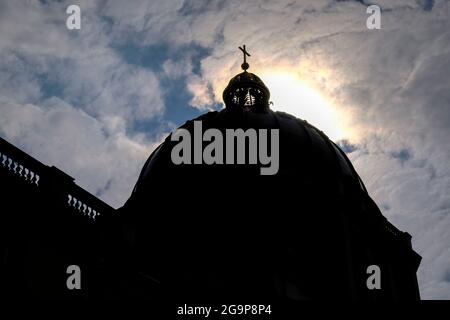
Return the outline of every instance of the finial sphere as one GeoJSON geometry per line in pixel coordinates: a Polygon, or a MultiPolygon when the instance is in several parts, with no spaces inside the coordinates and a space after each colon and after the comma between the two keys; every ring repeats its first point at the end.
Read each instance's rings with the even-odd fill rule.
{"type": "Polygon", "coordinates": [[[242,63],[241,68],[245,71],[249,68],[249,64],[247,62],[243,62],[245,63],[242,63]]]}

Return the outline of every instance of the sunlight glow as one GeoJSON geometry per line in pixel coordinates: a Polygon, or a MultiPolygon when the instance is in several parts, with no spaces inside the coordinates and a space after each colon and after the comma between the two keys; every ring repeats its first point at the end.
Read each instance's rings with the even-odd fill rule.
{"type": "Polygon", "coordinates": [[[273,101],[272,109],[278,111],[283,111],[305,120],[324,132],[331,139],[335,141],[344,138],[343,130],[342,130],[338,115],[335,109],[318,93],[304,83],[297,77],[288,73],[261,73],[261,78],[269,89],[271,94],[270,101],[273,101]]]}

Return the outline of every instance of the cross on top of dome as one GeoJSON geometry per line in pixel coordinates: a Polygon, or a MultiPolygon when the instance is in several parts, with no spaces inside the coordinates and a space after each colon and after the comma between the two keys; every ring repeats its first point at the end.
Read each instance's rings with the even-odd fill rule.
{"type": "Polygon", "coordinates": [[[244,60],[241,66],[244,71],[232,78],[223,93],[223,99],[226,106],[232,108],[238,107],[243,108],[254,108],[254,110],[263,111],[269,109],[269,104],[270,92],[261,79],[256,75],[246,71],[249,67],[246,58],[252,56],[247,52],[245,44],[241,47],[237,47],[242,51],[244,60]]]}
{"type": "Polygon", "coordinates": [[[243,47],[239,47],[239,48],[242,52],[243,53],[243,57],[244,61],[241,66],[244,71],[245,71],[249,68],[249,64],[246,61],[246,56],[252,56],[246,51],[246,47],[244,44],[243,47]]]}

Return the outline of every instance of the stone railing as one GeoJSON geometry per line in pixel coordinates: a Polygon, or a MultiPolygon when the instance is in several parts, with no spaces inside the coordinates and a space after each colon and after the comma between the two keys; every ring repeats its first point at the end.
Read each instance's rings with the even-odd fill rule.
{"type": "Polygon", "coordinates": [[[53,201],[66,203],[56,203],[60,206],[65,206],[81,214],[94,221],[99,217],[104,215],[113,214],[115,210],[111,207],[74,183],[74,179],[57,168],[47,166],[32,157],[0,137],[0,172],[5,175],[9,175],[13,179],[19,183],[29,185],[43,193],[49,193],[53,201]]]}
{"type": "Polygon", "coordinates": [[[41,173],[45,170],[45,165],[36,160],[20,150],[11,144],[0,138],[0,168],[9,172],[27,183],[34,185],[38,188],[40,181],[41,177],[41,173]]]}

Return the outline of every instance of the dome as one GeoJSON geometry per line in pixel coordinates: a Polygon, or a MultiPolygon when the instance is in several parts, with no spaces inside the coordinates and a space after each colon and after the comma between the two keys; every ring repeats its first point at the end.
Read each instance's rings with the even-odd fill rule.
{"type": "Polygon", "coordinates": [[[232,78],[223,93],[223,98],[224,102],[227,107],[245,107],[260,106],[264,108],[267,108],[269,104],[270,93],[268,89],[260,78],[254,74],[245,71],[232,78]]]}
{"type": "MultiPolygon", "coordinates": [[[[212,111],[187,122],[178,129],[187,130],[191,136],[195,136],[195,123],[201,123],[202,131],[210,129],[219,130],[226,137],[226,131],[231,129],[278,130],[279,134],[279,167],[270,184],[278,190],[284,190],[290,184],[286,182],[281,186],[275,186],[287,177],[291,180],[295,179],[298,186],[307,182],[309,191],[314,184],[319,189],[335,188],[341,192],[346,188],[356,188],[365,192],[364,185],[343,151],[321,131],[304,120],[299,119],[287,113],[271,110],[269,104],[270,92],[260,77],[247,71],[249,65],[246,60],[246,56],[250,56],[243,45],[244,61],[242,67],[244,71],[231,78],[223,93],[225,108],[220,111],[212,111]]],[[[135,188],[134,195],[147,188],[147,184],[156,181],[161,176],[173,182],[188,179],[192,176],[199,183],[203,177],[208,180],[212,177],[217,177],[213,184],[220,180],[219,186],[208,190],[219,191],[227,182],[235,185],[227,191],[235,193],[238,189],[260,180],[260,170],[262,166],[257,164],[233,165],[228,164],[206,165],[199,163],[192,165],[182,165],[174,164],[171,158],[171,151],[177,143],[172,140],[173,132],[157,149],[150,157],[145,164],[135,188]]],[[[200,149],[204,147],[207,142],[202,140],[200,149]]],[[[248,190],[244,192],[248,194],[255,190],[248,190]]],[[[194,146],[190,152],[195,153],[194,146]]],[[[224,160],[227,153],[224,149],[224,160]]]]}
{"type": "MultiPolygon", "coordinates": [[[[231,129],[279,129],[279,169],[274,175],[261,175],[261,164],[174,164],[171,157],[172,151],[178,142],[172,140],[173,133],[157,148],[145,163],[133,192],[123,209],[136,226],[136,252],[153,252],[147,264],[170,283],[174,291],[181,296],[202,297],[208,291],[208,296],[219,298],[225,296],[236,298],[240,295],[265,298],[277,293],[274,283],[282,274],[271,274],[279,267],[278,263],[284,259],[294,259],[295,263],[291,266],[305,274],[326,273],[329,266],[328,259],[341,266],[342,256],[339,249],[345,244],[341,227],[343,220],[360,215],[359,219],[365,219],[367,209],[379,214],[368,200],[363,184],[344,153],[324,133],[305,121],[288,114],[268,109],[227,107],[222,110],[209,112],[180,126],[191,134],[193,141],[197,124],[201,121],[203,133],[212,128],[224,133],[231,129]],[[307,259],[302,263],[296,261],[300,257],[307,259]],[[162,243],[166,251],[158,249],[162,243]],[[275,258],[278,254],[283,256],[280,260],[275,258]]],[[[315,287],[322,288],[329,285],[313,277],[301,284],[300,292],[308,292],[307,298],[314,298],[315,287]]],[[[208,144],[203,140],[202,148],[208,144]]],[[[195,152],[192,145],[192,159],[195,152]]]]}
{"type": "MultiPolygon", "coordinates": [[[[343,184],[365,191],[364,185],[343,151],[320,130],[307,122],[284,112],[274,111],[268,108],[262,112],[256,108],[244,108],[240,109],[227,107],[220,111],[213,111],[187,122],[178,129],[186,129],[194,136],[194,126],[195,122],[201,122],[203,132],[213,128],[225,133],[226,129],[279,129],[279,169],[272,179],[283,179],[288,176],[292,180],[297,179],[296,183],[300,184],[307,180],[315,184],[322,184],[318,188],[324,189],[334,187],[343,189],[343,184]]],[[[171,152],[176,143],[169,136],[155,151],[149,158],[145,164],[134,191],[139,192],[141,188],[145,189],[144,185],[162,175],[170,175],[177,182],[182,177],[192,176],[198,179],[203,176],[202,171],[225,175],[225,179],[239,180],[244,176],[254,176],[258,178],[262,165],[257,164],[231,165],[178,165],[173,163],[171,159],[171,152]]],[[[209,180],[209,173],[204,176],[209,180]]],[[[288,187],[288,183],[282,187],[288,187]]]]}
{"type": "Polygon", "coordinates": [[[244,71],[231,79],[223,94],[225,106],[222,110],[209,112],[184,124],[165,139],[146,161],[132,194],[122,210],[135,229],[132,244],[134,252],[140,252],[138,265],[143,265],[165,282],[176,294],[185,297],[226,297],[236,299],[243,297],[262,298],[287,295],[290,299],[319,299],[329,296],[350,299],[356,290],[363,296],[367,294],[365,279],[356,285],[354,277],[364,275],[365,269],[354,275],[348,270],[366,265],[380,253],[365,248],[361,243],[371,243],[380,237],[378,233],[384,221],[379,209],[369,196],[361,180],[344,152],[320,130],[305,121],[286,113],[273,111],[269,107],[270,92],[259,77],[247,71],[243,63],[244,71]],[[248,151],[239,161],[239,146],[231,132],[245,137],[241,141],[248,151]],[[181,141],[188,142],[189,147],[178,153],[186,162],[174,159],[174,150],[180,147],[181,141]],[[269,152],[272,171],[266,175],[261,173],[268,167],[269,152]],[[211,151],[211,145],[224,145],[223,150],[218,147],[211,151]],[[334,276],[324,277],[331,272],[334,276]]]}
{"type": "Polygon", "coordinates": [[[243,47],[239,47],[243,54],[244,61],[240,67],[245,71],[233,77],[229,82],[223,93],[223,100],[227,108],[236,108],[234,107],[246,108],[251,107],[258,111],[263,111],[270,106],[269,105],[270,92],[261,79],[255,74],[247,72],[250,66],[246,61],[246,57],[251,55],[246,50],[245,44],[243,47]]]}
{"type": "MultiPolygon", "coordinates": [[[[283,261],[293,261],[288,266],[303,274],[327,274],[329,267],[339,273],[346,259],[342,252],[345,242],[345,220],[365,221],[361,225],[370,225],[368,211],[379,217],[379,211],[370,200],[359,177],[344,153],[322,132],[305,121],[288,114],[267,109],[263,112],[253,108],[225,108],[218,112],[211,112],[187,122],[181,127],[194,135],[196,121],[201,121],[204,132],[211,127],[223,132],[231,128],[279,129],[279,169],[275,175],[260,175],[260,164],[237,165],[173,164],[170,154],[176,144],[170,136],[154,151],[145,164],[132,194],[123,209],[136,226],[136,252],[151,253],[147,265],[169,283],[172,290],[182,297],[236,298],[249,296],[263,299],[279,293],[275,284],[286,270],[275,272],[283,261]]],[[[292,280],[298,291],[308,299],[320,298],[319,288],[328,288],[327,278],[296,279],[294,271],[292,280]]],[[[347,280],[339,278],[333,280],[345,282],[332,284],[330,288],[342,288],[347,280]]]]}

